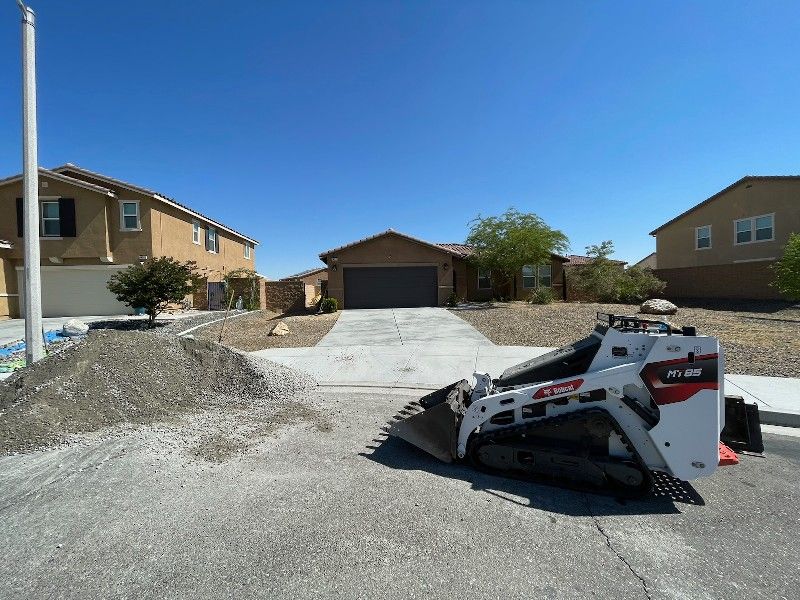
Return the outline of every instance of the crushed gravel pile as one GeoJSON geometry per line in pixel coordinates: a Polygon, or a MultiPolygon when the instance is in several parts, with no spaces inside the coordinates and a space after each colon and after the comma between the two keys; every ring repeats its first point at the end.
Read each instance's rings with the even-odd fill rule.
{"type": "Polygon", "coordinates": [[[0,385],[0,454],[29,450],[66,441],[71,434],[93,431],[112,425],[124,423],[147,424],[178,414],[207,409],[258,412],[263,423],[266,415],[283,413],[281,421],[288,421],[286,407],[301,406],[306,391],[317,384],[311,379],[292,369],[261,359],[255,360],[216,344],[155,334],[150,332],[101,330],[91,332],[83,343],[46,358],[32,367],[20,371],[0,385]]]}

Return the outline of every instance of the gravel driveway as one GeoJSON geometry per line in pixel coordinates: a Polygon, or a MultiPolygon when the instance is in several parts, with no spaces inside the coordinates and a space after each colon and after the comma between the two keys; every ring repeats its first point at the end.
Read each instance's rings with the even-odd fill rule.
{"type": "MultiPolygon", "coordinates": [[[[726,353],[726,373],[786,377],[800,377],[800,308],[774,303],[740,303],[719,306],[715,308],[680,308],[675,316],[663,317],[678,326],[689,325],[697,327],[699,332],[717,336],[726,353]]],[[[495,343],[501,345],[560,346],[568,344],[589,334],[595,326],[597,311],[625,315],[638,314],[638,305],[583,303],[555,303],[548,305],[533,305],[523,302],[506,303],[469,305],[452,310],[495,343]]]]}

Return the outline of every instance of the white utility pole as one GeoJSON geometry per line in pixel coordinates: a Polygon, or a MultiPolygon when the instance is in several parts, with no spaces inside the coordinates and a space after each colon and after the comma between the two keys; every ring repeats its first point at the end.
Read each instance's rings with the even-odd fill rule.
{"type": "Polygon", "coordinates": [[[41,359],[44,355],[41,304],[41,283],[40,258],[37,143],[36,100],[35,47],[35,15],[33,10],[25,5],[21,0],[16,0],[22,13],[22,59],[23,81],[23,196],[24,218],[23,233],[24,255],[24,304],[26,359],[28,365],[41,359]]]}

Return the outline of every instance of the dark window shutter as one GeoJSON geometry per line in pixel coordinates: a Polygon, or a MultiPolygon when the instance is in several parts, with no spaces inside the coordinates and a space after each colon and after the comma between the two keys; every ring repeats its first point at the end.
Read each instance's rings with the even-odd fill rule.
{"type": "Polygon", "coordinates": [[[21,238],[23,237],[24,220],[23,211],[23,198],[17,198],[16,201],[17,232],[17,236],[21,238]]]}
{"type": "Polygon", "coordinates": [[[61,198],[59,201],[59,205],[60,227],[61,237],[76,237],[75,203],[74,199],[70,198],[61,198]]]}

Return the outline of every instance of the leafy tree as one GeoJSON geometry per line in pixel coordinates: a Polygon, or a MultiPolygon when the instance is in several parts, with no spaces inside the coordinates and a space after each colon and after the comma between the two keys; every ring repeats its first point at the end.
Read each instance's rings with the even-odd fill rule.
{"type": "Polygon", "coordinates": [[[586,246],[586,252],[590,260],[587,264],[578,266],[570,270],[570,281],[575,290],[583,297],[605,302],[624,302],[637,303],[662,292],[667,284],[657,278],[649,268],[631,267],[627,269],[620,263],[611,259],[614,250],[613,241],[607,240],[598,245],[586,246]]]}
{"type": "Polygon", "coordinates": [[[523,266],[550,263],[552,253],[564,253],[568,248],[568,238],[563,232],[551,228],[539,217],[532,213],[522,213],[510,207],[506,212],[499,216],[483,217],[479,215],[470,224],[470,231],[465,242],[474,247],[474,252],[470,259],[478,268],[489,272],[493,291],[496,297],[500,287],[510,282],[516,273],[520,272],[523,266]]]}
{"type": "Polygon", "coordinates": [[[772,268],[775,274],[775,280],[772,285],[791,300],[800,300],[800,234],[796,233],[792,233],[784,249],[784,253],[781,259],[776,262],[772,268]]]}
{"type": "Polygon", "coordinates": [[[154,327],[155,318],[171,303],[181,302],[192,290],[195,265],[193,261],[181,262],[169,257],[150,258],[141,264],[132,265],[112,276],[106,286],[114,294],[118,300],[134,308],[140,307],[144,308],[149,318],[148,325],[154,327]]]}

